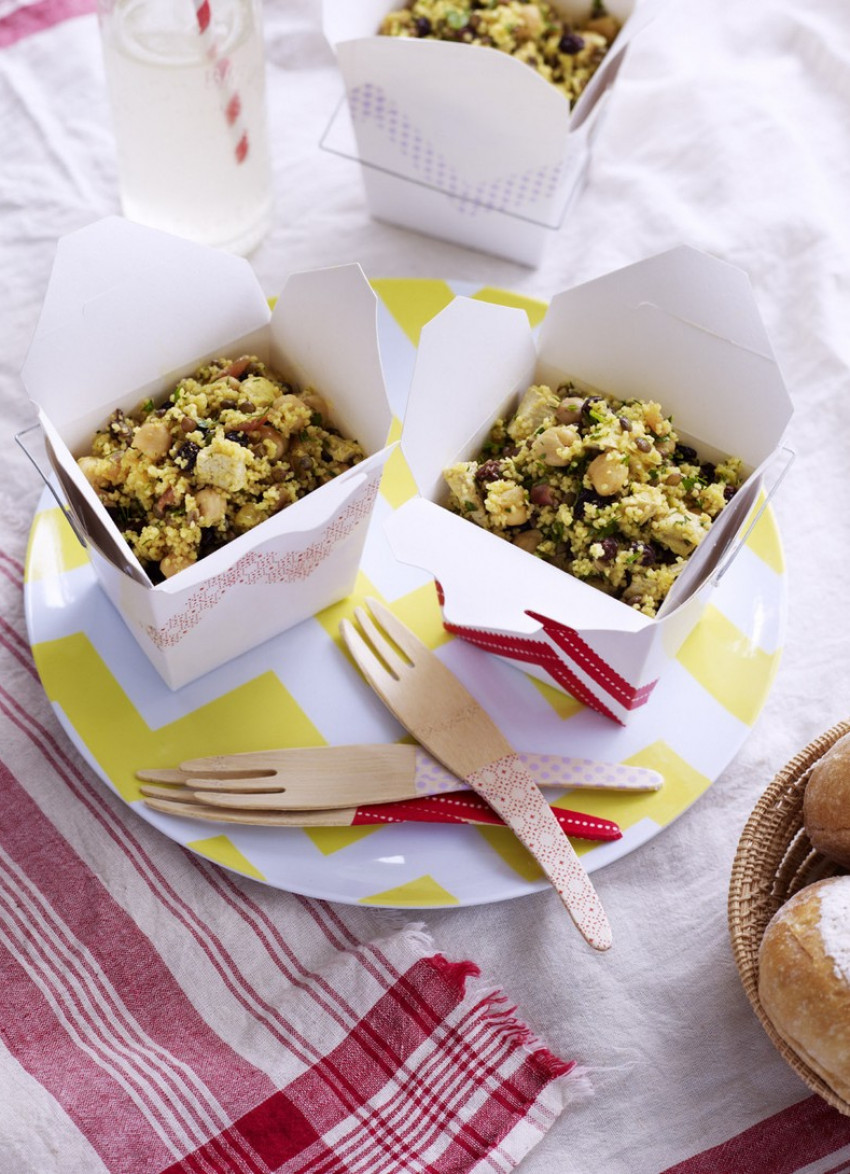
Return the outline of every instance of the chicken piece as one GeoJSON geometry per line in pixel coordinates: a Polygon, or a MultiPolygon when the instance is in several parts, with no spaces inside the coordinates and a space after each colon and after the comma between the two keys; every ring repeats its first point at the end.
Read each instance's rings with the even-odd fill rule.
{"type": "Polygon", "coordinates": [[[232,493],[242,491],[247,486],[247,463],[252,459],[250,451],[239,444],[222,437],[216,436],[208,447],[199,451],[195,466],[195,479],[202,485],[212,485],[232,493]]]}
{"type": "Polygon", "coordinates": [[[507,432],[515,442],[520,442],[527,438],[554,415],[561,402],[560,398],[550,388],[543,385],[532,385],[525,393],[513,418],[507,426],[507,432]]]}
{"type": "Polygon", "coordinates": [[[706,525],[703,525],[702,518],[686,510],[673,510],[664,517],[654,519],[651,524],[652,535],[659,543],[678,555],[689,556],[705,537],[710,519],[706,516],[706,525]]]}
{"type": "Polygon", "coordinates": [[[486,528],[488,520],[475,474],[478,467],[477,462],[459,462],[443,471],[444,478],[452,495],[457,499],[460,514],[486,528]]]}

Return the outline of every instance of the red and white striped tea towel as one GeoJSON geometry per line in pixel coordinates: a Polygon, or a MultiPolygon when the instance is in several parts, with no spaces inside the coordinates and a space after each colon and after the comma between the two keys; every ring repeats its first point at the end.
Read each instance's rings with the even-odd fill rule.
{"type": "Polygon", "coordinates": [[[526,1031],[503,996],[481,985],[475,964],[441,957],[420,927],[399,926],[397,914],[335,907],[245,882],[167,841],[111,796],[65,743],[33,668],[20,614],[22,567],[17,553],[0,553],[0,930],[0,1170],[5,1174],[290,1174],[414,1174],[418,1171],[497,1173],[512,1170],[571,1100],[588,1093],[588,1080],[576,1066],[555,1057],[526,1031]]]}
{"type": "Polygon", "coordinates": [[[834,1109],[818,1096],[812,1095],[764,1120],[726,1141],[666,1169],[662,1174],[847,1174],[850,1169],[850,1119],[834,1109]]]}

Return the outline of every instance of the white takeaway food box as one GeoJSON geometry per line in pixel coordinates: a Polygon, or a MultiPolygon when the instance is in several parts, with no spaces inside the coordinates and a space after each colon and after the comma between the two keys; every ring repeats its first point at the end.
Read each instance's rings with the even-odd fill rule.
{"type": "Polygon", "coordinates": [[[37,407],[47,453],[77,530],[88,547],[102,587],[165,682],[174,690],[349,595],[355,580],[383,467],[393,446],[386,445],[391,422],[378,346],[376,297],[358,264],[290,275],[272,310],[247,260],[111,216],[60,239],[41,314],[22,373],[27,392],[37,407]],[[332,422],[344,435],[358,440],[368,455],[364,461],[168,580],[153,586],[76,463],[115,409],[133,410],[145,399],[162,397],[182,378],[213,357],[255,353],[282,376],[319,391],[328,404],[332,422]]]}
{"type": "Polygon", "coordinates": [[[450,631],[513,662],[621,723],[648,701],[658,679],[697,622],[721,570],[739,548],[742,528],[757,502],[767,467],[776,461],[793,406],[761,320],[747,276],[737,268],[684,245],[560,293],[552,299],[535,341],[524,311],[464,298],[457,298],[423,329],[402,434],[402,450],[420,491],[385,523],[396,558],[431,572],[439,586],[445,625],[450,631]],[[677,434],[707,459],[737,455],[749,475],[690,559],[656,617],[650,618],[448,510],[443,470],[456,462],[476,458],[494,420],[511,416],[527,386],[541,382],[556,386],[570,378],[584,387],[620,398],[655,400],[673,417],[677,434]]]}
{"type": "MultiPolygon", "coordinates": [[[[385,14],[400,6],[385,0],[323,0],[324,35],[334,49],[346,94],[323,139],[323,148],[360,161],[368,205],[373,218],[532,266],[537,264],[581,189],[592,147],[611,90],[631,42],[653,20],[663,0],[607,0],[606,9],[623,27],[573,110],[560,92],[533,68],[503,52],[482,46],[425,39],[381,36],[376,33],[385,14]]],[[[553,7],[574,21],[590,14],[590,0],[553,0],[553,7]]]]}

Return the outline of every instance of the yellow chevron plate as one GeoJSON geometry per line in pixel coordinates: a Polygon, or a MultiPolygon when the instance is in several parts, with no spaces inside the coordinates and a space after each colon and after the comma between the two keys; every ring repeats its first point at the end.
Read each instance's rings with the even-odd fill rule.
{"type": "MultiPolygon", "coordinates": [[[[175,693],[164,685],[99,587],[91,564],[51,496],[45,491],[31,529],[24,599],[30,639],[42,682],[69,737],[106,785],[167,837],[220,866],[284,890],[331,900],[406,909],[472,905],[521,896],[547,887],[534,861],[506,829],[414,824],[304,830],[217,825],[151,812],[140,799],[135,770],[175,765],[184,758],[273,747],[399,741],[408,737],[363,682],[340,644],[337,625],[368,593],[380,597],[470,685],[517,749],[632,763],[661,770],[667,782],[658,793],[553,792],[552,801],[619,822],[624,837],[605,846],[575,841],[590,872],[633,851],[688,809],[734,757],[761,711],[778,666],[784,629],[786,576],[774,516],[768,508],[715,591],[705,613],[645,705],[624,728],[508,664],[446,634],[434,585],[427,575],[396,563],[383,536],[382,520],[416,490],[399,450],[388,465],[355,590],[349,598],[175,693]]],[[[485,286],[457,282],[390,279],[377,282],[381,349],[395,413],[400,416],[422,326],[457,294],[522,307],[535,329],[545,313],[545,304],[485,286]]]]}

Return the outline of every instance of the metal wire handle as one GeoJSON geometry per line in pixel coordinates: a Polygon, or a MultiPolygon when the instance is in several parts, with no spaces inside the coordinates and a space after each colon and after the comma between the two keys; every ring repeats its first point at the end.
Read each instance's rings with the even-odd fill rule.
{"type": "Polygon", "coordinates": [[[42,479],[62,512],[76,537],[84,548],[88,548],[88,543],[81,532],[73,515],[65,501],[59,496],[52,477],[43,470],[36,457],[27,446],[25,438],[35,431],[41,431],[41,426],[37,423],[15,435],[15,441],[27,457],[42,479]]]}
{"type": "Polygon", "coordinates": [[[781,465],[761,504],[754,514],[746,529],[732,546],[726,557],[721,563],[711,580],[716,585],[727,571],[740,551],[745,545],[791,467],[796,456],[795,451],[784,445],[777,454],[775,461],[785,461],[781,465]]]}

